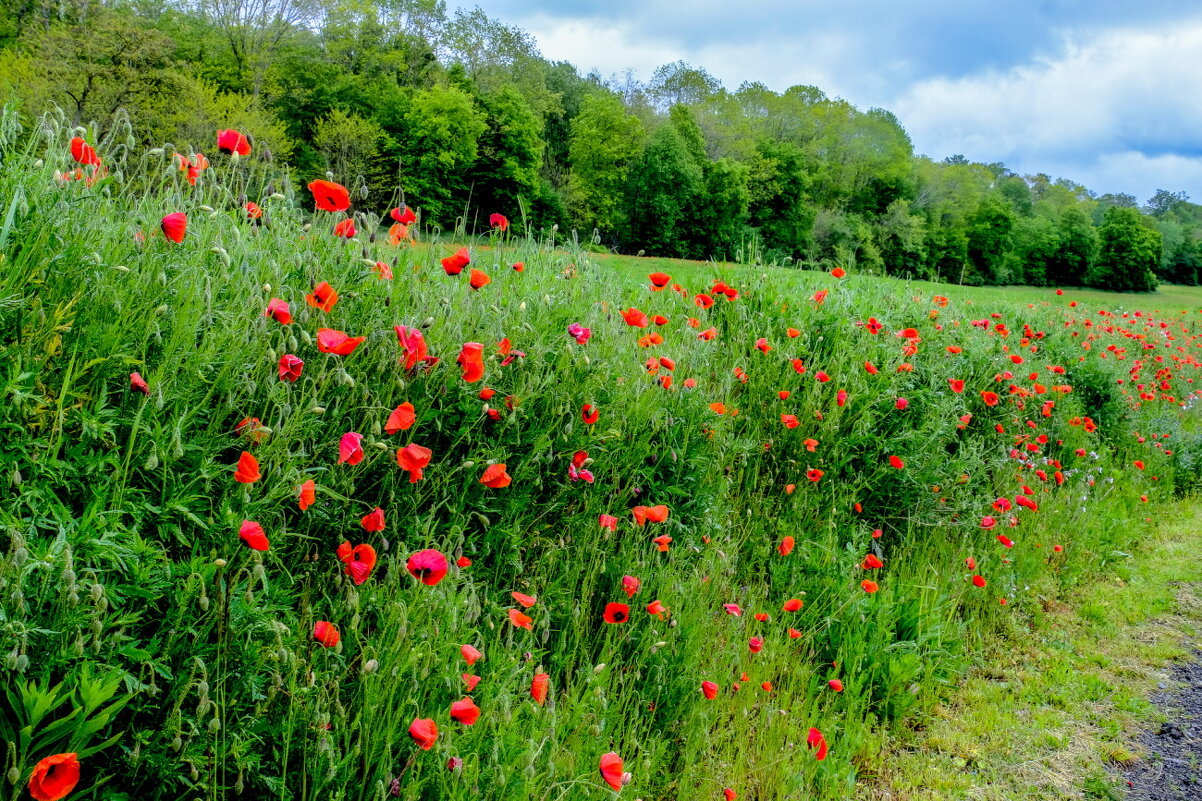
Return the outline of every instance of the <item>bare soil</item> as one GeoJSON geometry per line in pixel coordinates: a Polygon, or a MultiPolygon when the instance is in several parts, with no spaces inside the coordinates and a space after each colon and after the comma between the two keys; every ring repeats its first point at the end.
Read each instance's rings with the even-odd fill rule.
{"type": "Polygon", "coordinates": [[[1172,668],[1169,679],[1150,700],[1165,713],[1166,721],[1158,727],[1144,732],[1136,739],[1146,752],[1146,757],[1132,763],[1125,776],[1128,790],[1127,801],[1202,801],[1202,652],[1195,651],[1193,661],[1179,663],[1172,668]]]}

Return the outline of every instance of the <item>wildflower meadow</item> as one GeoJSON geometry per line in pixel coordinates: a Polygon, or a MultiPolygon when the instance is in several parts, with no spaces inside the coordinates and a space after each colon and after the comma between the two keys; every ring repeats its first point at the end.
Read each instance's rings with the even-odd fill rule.
{"type": "Polygon", "coordinates": [[[986,646],[1030,625],[1062,590],[1114,569],[1156,523],[1159,506],[1198,483],[1198,310],[1158,307],[1156,295],[1074,299],[1074,291],[1043,288],[1006,299],[833,271],[691,262],[646,271],[597,259],[564,230],[526,236],[521,220],[494,215],[484,237],[424,226],[419,208],[368,204],[350,176],[291,174],[258,151],[253,131],[215,130],[205,150],[135,147],[124,129],[71,128],[54,115],[23,119],[10,107],[0,118],[0,429],[0,677],[5,799],[539,799],[866,799],[875,756],[891,729],[930,710],[986,646]]]}

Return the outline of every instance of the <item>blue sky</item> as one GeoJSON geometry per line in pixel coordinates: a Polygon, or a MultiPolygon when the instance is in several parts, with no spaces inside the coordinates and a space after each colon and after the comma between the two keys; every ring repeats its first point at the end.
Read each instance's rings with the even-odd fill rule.
{"type": "Polygon", "coordinates": [[[778,91],[795,84],[813,84],[860,107],[880,106],[894,111],[912,136],[916,151],[938,159],[956,152],[984,162],[1002,161],[1019,173],[1043,172],[1076,180],[1099,192],[1129,192],[1143,201],[1158,188],[1185,192],[1202,203],[1202,6],[1182,2],[1113,0],[843,0],[836,2],[809,0],[477,0],[485,13],[533,33],[545,57],[609,75],[631,69],[644,80],[659,65],[681,59],[710,72],[732,90],[745,81],[759,81],[778,91]]]}

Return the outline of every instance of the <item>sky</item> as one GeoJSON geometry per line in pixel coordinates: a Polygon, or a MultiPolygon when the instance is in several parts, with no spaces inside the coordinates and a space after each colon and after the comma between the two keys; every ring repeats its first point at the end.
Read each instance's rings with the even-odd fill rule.
{"type": "Polygon", "coordinates": [[[812,84],[863,109],[880,106],[894,112],[912,137],[916,152],[938,159],[959,153],[976,162],[1002,162],[1019,174],[1044,173],[1073,180],[1101,193],[1126,192],[1144,201],[1160,188],[1185,192],[1196,202],[1202,202],[1202,5],[1172,0],[867,0],[479,0],[465,4],[533,34],[544,57],[610,76],[630,69],[645,81],[659,65],[681,60],[705,69],[731,90],[751,80],[780,91],[797,84],[812,84]]]}

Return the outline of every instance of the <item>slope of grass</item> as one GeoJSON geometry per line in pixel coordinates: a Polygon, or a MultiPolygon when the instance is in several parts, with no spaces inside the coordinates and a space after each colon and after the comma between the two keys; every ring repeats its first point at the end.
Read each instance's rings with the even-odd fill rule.
{"type": "MultiPolygon", "coordinates": [[[[459,276],[440,266],[462,243],[438,238],[417,249],[331,233],[344,214],[316,211],[262,160],[217,157],[192,188],[167,153],[103,150],[109,177],[63,183],[69,133],[47,125],[21,137],[7,120],[1,145],[0,340],[5,365],[0,504],[5,688],[29,707],[0,718],[20,790],[36,759],[69,749],[85,758],[81,796],[321,799],[612,798],[598,764],[611,751],[623,759],[629,797],[656,798],[845,798],[896,723],[937,703],[979,650],[1040,613],[1042,600],[1112,567],[1147,529],[1137,521],[1196,478],[1194,315],[1112,313],[1048,294],[1048,305],[898,289],[898,283],[779,270],[676,267],[665,290],[589,254],[497,234],[459,276]],[[407,366],[395,326],[422,331],[432,359],[407,366]],[[425,584],[411,557],[434,550],[450,561],[446,577],[425,584]],[[322,352],[322,328],[365,338],[349,353],[322,352]],[[470,697],[482,713],[471,725],[452,718],[452,705],[469,696],[468,674],[481,677],[470,697]],[[414,444],[431,453],[422,475],[398,466],[398,452],[414,444]],[[177,245],[158,231],[166,214],[187,214],[187,232],[177,245]],[[427,751],[408,732],[413,721],[434,720],[439,734],[427,751]],[[62,700],[49,687],[82,688],[99,675],[108,689],[62,700]],[[340,543],[375,549],[357,568],[339,559],[340,543]],[[340,295],[323,309],[305,301],[325,281],[340,295]],[[256,522],[271,544],[255,551],[238,533],[256,522]],[[236,480],[244,452],[257,461],[258,480],[236,480]],[[305,362],[297,381],[280,379],[284,356],[305,362]],[[389,427],[394,409],[413,405],[412,426],[389,427]],[[290,304],[290,323],[265,313],[274,298],[290,304]],[[478,343],[483,376],[461,368],[478,343]],[[543,704],[531,695],[538,674],[550,684],[543,704]],[[314,504],[297,504],[304,482],[314,481],[314,504]],[[246,197],[265,209],[260,221],[246,218],[246,197]],[[592,330],[587,342],[568,335],[573,323],[592,330]],[[502,465],[512,481],[482,483],[502,465]],[[462,645],[484,654],[467,665],[462,645]]],[[[380,219],[363,212],[359,231],[377,231],[380,219]]]]}

